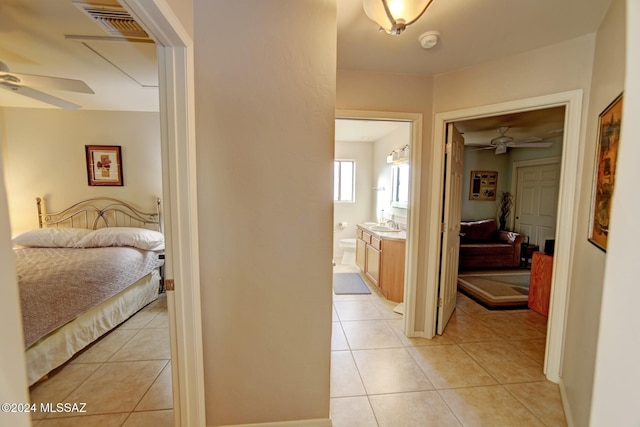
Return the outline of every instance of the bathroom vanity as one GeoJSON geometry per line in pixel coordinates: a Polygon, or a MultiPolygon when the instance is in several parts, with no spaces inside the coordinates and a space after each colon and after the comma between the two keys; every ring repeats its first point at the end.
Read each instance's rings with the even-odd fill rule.
{"type": "Polygon", "coordinates": [[[382,231],[376,230],[377,225],[357,224],[356,254],[356,265],[372,283],[376,285],[387,299],[396,302],[402,302],[404,294],[404,282],[406,235],[406,230],[382,231]]]}

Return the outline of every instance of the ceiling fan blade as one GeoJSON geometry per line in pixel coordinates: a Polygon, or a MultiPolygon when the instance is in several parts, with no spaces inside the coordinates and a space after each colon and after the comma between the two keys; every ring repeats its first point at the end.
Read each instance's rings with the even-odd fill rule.
{"type": "Polygon", "coordinates": [[[470,148],[469,152],[470,151],[473,151],[488,150],[496,148],[492,146],[481,146],[470,144],[472,145],[469,145],[465,146],[470,148]],[[474,149],[471,149],[472,148],[474,149]]]}
{"type": "Polygon", "coordinates": [[[543,141],[543,139],[538,137],[529,137],[515,141],[512,142],[512,144],[515,144],[530,143],[543,141]]]}
{"type": "Polygon", "coordinates": [[[16,85],[9,85],[4,83],[0,83],[0,87],[13,92],[16,92],[24,96],[59,107],[65,109],[77,109],[81,107],[80,105],[72,103],[62,99],[28,87],[16,85]]]}
{"type": "Polygon", "coordinates": [[[67,91],[94,94],[94,92],[85,82],[78,80],[54,77],[15,73],[9,72],[4,72],[0,71],[0,81],[5,80],[10,83],[15,85],[67,91]]]}
{"type": "Polygon", "coordinates": [[[549,147],[553,145],[552,142],[532,142],[530,143],[522,143],[508,144],[509,147],[528,148],[542,148],[549,147]]]}

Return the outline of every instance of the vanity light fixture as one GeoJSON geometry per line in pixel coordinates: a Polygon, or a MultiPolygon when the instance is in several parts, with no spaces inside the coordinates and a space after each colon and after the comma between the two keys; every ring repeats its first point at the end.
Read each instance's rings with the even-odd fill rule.
{"type": "Polygon", "coordinates": [[[380,26],[380,30],[392,35],[398,35],[402,33],[406,27],[414,23],[422,16],[434,0],[363,0],[363,5],[365,12],[370,19],[374,21],[380,26]]]}

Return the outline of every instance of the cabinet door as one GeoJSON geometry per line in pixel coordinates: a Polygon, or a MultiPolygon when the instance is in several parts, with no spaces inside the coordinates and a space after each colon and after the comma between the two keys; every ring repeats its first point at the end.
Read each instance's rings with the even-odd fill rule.
{"type": "Polygon", "coordinates": [[[380,252],[373,247],[368,245],[366,247],[366,275],[376,286],[380,287],[379,281],[380,279],[380,252]]]}
{"type": "Polygon", "coordinates": [[[539,252],[534,252],[532,260],[528,301],[529,308],[547,317],[548,313],[550,298],[553,264],[553,257],[549,255],[539,252]]]}
{"type": "Polygon", "coordinates": [[[364,241],[358,238],[356,241],[356,264],[361,271],[364,272],[365,270],[365,257],[366,245],[364,241]]]}

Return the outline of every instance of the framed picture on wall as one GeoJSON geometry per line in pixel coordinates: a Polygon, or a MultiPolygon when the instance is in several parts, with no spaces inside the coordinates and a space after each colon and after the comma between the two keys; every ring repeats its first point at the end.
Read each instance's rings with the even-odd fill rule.
{"type": "Polygon", "coordinates": [[[88,182],[88,186],[123,186],[121,147],[117,146],[85,145],[88,182]]]}
{"type": "Polygon", "coordinates": [[[607,246],[610,211],[614,188],[616,167],[619,144],[623,98],[621,93],[617,98],[612,101],[599,116],[596,158],[596,167],[592,195],[592,202],[589,229],[588,240],[602,250],[606,251],[607,246]]]}
{"type": "Polygon", "coordinates": [[[471,171],[471,176],[469,196],[469,200],[494,201],[496,200],[498,171],[471,171]]]}

